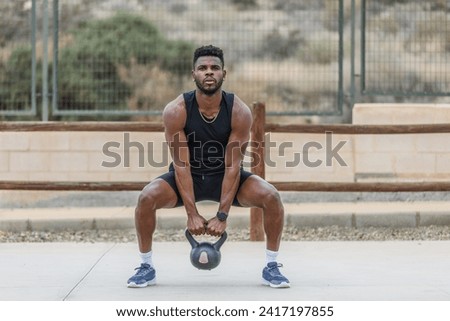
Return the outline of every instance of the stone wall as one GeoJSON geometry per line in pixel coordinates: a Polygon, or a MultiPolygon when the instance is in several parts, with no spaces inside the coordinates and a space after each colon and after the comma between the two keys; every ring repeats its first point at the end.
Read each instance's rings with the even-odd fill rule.
{"type": "MultiPolygon", "coordinates": [[[[436,180],[450,180],[450,134],[406,134],[404,135],[361,135],[353,137],[354,165],[354,173],[356,181],[371,180],[400,180],[413,181],[436,180]]],[[[450,105],[419,104],[415,105],[389,104],[356,104],[353,110],[353,124],[427,124],[450,123],[450,105]]]]}

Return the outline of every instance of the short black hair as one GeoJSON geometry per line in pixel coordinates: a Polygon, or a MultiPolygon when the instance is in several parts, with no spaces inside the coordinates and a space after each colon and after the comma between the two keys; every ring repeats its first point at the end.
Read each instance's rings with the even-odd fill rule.
{"type": "Polygon", "coordinates": [[[204,56],[211,56],[218,57],[220,60],[222,64],[222,69],[224,66],[224,59],[223,50],[220,48],[212,45],[208,45],[206,46],[202,46],[196,49],[194,53],[193,62],[194,67],[198,58],[204,56]]]}

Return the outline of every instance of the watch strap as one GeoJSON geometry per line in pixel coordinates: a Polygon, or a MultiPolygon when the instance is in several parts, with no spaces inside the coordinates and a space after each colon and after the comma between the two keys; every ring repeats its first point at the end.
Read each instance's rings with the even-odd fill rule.
{"type": "Polygon", "coordinates": [[[216,216],[219,220],[219,221],[223,222],[227,220],[228,216],[228,214],[224,212],[219,212],[221,211],[217,212],[216,216]]]}

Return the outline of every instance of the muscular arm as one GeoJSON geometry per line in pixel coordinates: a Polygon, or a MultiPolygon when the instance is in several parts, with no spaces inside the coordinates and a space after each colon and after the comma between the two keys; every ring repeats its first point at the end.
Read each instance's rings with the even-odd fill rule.
{"type": "MultiPolygon", "coordinates": [[[[231,207],[239,185],[240,177],[240,168],[250,136],[250,130],[252,122],[252,117],[250,109],[235,95],[235,102],[233,108],[231,128],[232,127],[225,153],[225,173],[222,185],[221,197],[219,207],[219,211],[228,213],[231,207]]],[[[226,222],[221,222],[215,217],[208,222],[208,233],[212,235],[221,235],[226,227],[226,222]]]]}
{"type": "Polygon", "coordinates": [[[197,235],[204,233],[206,220],[199,214],[195,203],[195,199],[189,159],[190,159],[189,150],[187,144],[187,139],[184,131],[184,127],[186,119],[186,112],[182,96],[179,96],[177,99],[167,105],[163,113],[163,119],[165,130],[165,138],[170,148],[175,172],[176,183],[180,194],[184,204],[188,219],[187,223],[187,227],[192,234],[197,235]]]}

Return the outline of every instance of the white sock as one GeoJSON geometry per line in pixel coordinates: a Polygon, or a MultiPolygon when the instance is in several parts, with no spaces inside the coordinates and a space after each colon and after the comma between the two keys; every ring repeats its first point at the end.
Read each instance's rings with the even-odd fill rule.
{"type": "Polygon", "coordinates": [[[266,248],[266,263],[275,262],[277,261],[278,251],[274,251],[268,250],[266,248]]]}
{"type": "Polygon", "coordinates": [[[150,251],[146,253],[141,253],[140,251],[140,256],[143,264],[144,263],[148,264],[152,267],[153,267],[152,256],[152,251],[150,251]]]}

